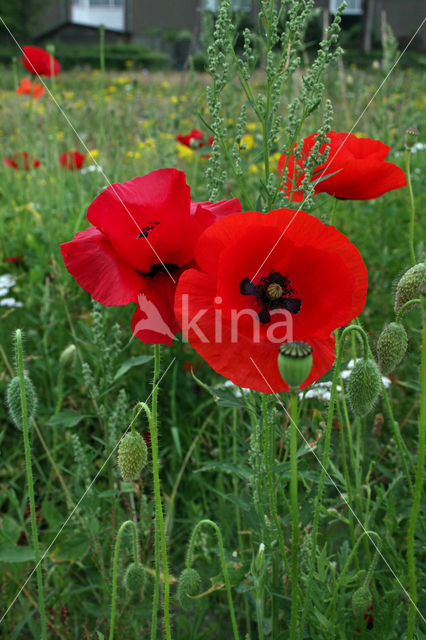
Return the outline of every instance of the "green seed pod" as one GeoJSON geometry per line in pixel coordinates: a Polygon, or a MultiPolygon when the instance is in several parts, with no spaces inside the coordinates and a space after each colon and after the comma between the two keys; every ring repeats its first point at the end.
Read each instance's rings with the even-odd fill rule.
{"type": "Polygon", "coordinates": [[[403,325],[399,323],[393,322],[384,327],[380,335],[376,346],[379,368],[382,374],[386,375],[392,372],[400,363],[403,359],[407,349],[408,339],[406,331],[403,325]]]}
{"type": "Polygon", "coordinates": [[[396,313],[398,313],[402,306],[409,301],[419,297],[419,289],[426,277],[426,267],[424,263],[419,263],[406,271],[400,279],[396,287],[395,302],[394,308],[396,313]]]}
{"type": "Polygon", "coordinates": [[[184,569],[179,578],[177,593],[177,598],[182,608],[188,610],[192,609],[194,605],[194,601],[187,596],[195,596],[201,591],[201,578],[199,574],[196,570],[191,568],[192,569],[184,569]]]}
{"type": "Polygon", "coordinates": [[[298,389],[310,374],[313,362],[312,353],[313,349],[309,344],[302,342],[295,341],[284,343],[279,347],[278,364],[280,374],[284,381],[293,389],[298,389]]]}
{"type": "Polygon", "coordinates": [[[347,388],[350,405],[355,416],[360,417],[368,414],[372,409],[380,393],[381,387],[381,376],[378,368],[374,360],[370,359],[360,359],[355,364],[347,380],[347,388]]]}
{"type": "Polygon", "coordinates": [[[59,362],[61,367],[65,368],[66,367],[72,367],[74,364],[76,351],[76,347],[74,344],[70,344],[63,350],[60,356],[59,362]]]}
{"type": "Polygon", "coordinates": [[[128,590],[132,592],[136,592],[140,591],[143,587],[145,582],[145,570],[141,563],[133,563],[128,566],[125,574],[124,581],[125,586],[128,590]]]}
{"type": "Polygon", "coordinates": [[[360,617],[364,615],[371,605],[372,601],[372,595],[368,587],[369,586],[363,586],[353,593],[352,600],[351,600],[353,615],[356,617],[360,617]]]}
{"type": "MultiPolygon", "coordinates": [[[[9,384],[7,390],[7,400],[10,416],[18,429],[22,430],[23,426],[22,418],[23,416],[22,411],[20,387],[20,381],[19,377],[14,377],[9,384]]],[[[34,387],[29,377],[24,376],[24,380],[28,425],[30,429],[31,425],[30,419],[34,416],[36,410],[37,398],[34,387]]]]}
{"type": "Polygon", "coordinates": [[[137,478],[147,462],[148,451],[145,441],[139,433],[127,433],[120,442],[118,450],[118,464],[124,481],[130,481],[137,478]]]}

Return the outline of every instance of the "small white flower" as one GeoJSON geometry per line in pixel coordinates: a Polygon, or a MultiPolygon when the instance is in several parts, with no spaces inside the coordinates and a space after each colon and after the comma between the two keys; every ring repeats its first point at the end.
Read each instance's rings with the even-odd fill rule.
{"type": "Polygon", "coordinates": [[[15,300],[14,298],[3,298],[1,299],[0,300],[0,306],[4,306],[18,308],[23,307],[23,303],[15,300]]]}

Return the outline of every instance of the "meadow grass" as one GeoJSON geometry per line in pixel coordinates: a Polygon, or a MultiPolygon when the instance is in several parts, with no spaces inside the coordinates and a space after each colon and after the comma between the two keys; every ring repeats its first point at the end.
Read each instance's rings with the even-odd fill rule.
{"type": "MultiPolygon", "coordinates": [[[[108,183],[122,182],[165,166],[185,170],[193,201],[207,200],[210,194],[205,175],[208,159],[176,142],[176,134],[203,127],[200,117],[209,121],[205,90],[209,77],[190,73],[118,73],[78,70],[60,74],[49,86],[79,137],[46,94],[39,102],[16,94],[16,71],[3,70],[0,107],[3,156],[25,150],[41,162],[39,169],[19,172],[2,163],[0,170],[0,278],[9,273],[15,283],[6,295],[17,303],[0,307],[0,393],[4,396],[15,367],[11,336],[17,328],[23,328],[25,364],[37,392],[38,410],[32,421],[31,439],[35,500],[41,553],[48,550],[42,565],[49,638],[107,638],[109,630],[114,547],[119,526],[128,519],[138,524],[140,561],[148,573],[142,591],[132,595],[121,580],[133,557],[132,531],[121,531],[121,550],[114,569],[119,575],[114,637],[150,638],[154,584],[154,485],[147,467],[136,482],[121,481],[114,451],[132,416],[132,407],[150,395],[153,360],[150,347],[131,337],[130,324],[133,307],[105,308],[93,303],[66,271],[58,246],[86,227],[85,209],[108,183]],[[82,148],[81,139],[97,162],[87,157],[82,171],[66,171],[56,163],[60,152],[82,148]],[[60,357],[70,343],[76,347],[68,359],[60,357]]],[[[295,597],[290,569],[281,562],[283,550],[289,560],[293,536],[290,497],[290,421],[273,396],[241,395],[208,367],[189,345],[177,340],[172,349],[162,348],[162,377],[158,400],[160,474],[170,576],[172,629],[175,639],[235,638],[235,623],[241,638],[289,638],[291,600],[295,597]],[[220,528],[220,540],[207,526],[199,529],[191,547],[191,563],[201,574],[204,597],[197,598],[192,612],[182,609],[175,595],[177,578],[186,565],[187,548],[194,526],[203,519],[214,520],[220,528]],[[197,378],[216,392],[214,397],[191,376],[191,366],[197,378]],[[236,620],[230,618],[230,588],[236,620]],[[260,463],[269,445],[270,461],[260,463]]],[[[410,344],[406,358],[390,379],[387,398],[380,398],[369,416],[354,420],[344,394],[338,398],[330,433],[329,472],[338,488],[320,474],[328,405],[320,398],[305,399],[292,413],[309,446],[298,443],[299,527],[298,576],[299,603],[310,581],[312,603],[299,638],[399,640],[406,637],[408,611],[407,530],[412,507],[420,397],[421,309],[413,309],[405,319],[410,344]],[[351,597],[369,575],[375,627],[352,613],[351,597]],[[319,482],[325,482],[319,513],[317,550],[311,577],[312,518],[319,482]],[[389,414],[389,407],[404,444],[405,468],[389,414]],[[375,548],[362,530],[370,531],[382,555],[375,558],[375,548]]],[[[335,224],[359,248],[368,269],[368,300],[360,320],[373,350],[382,327],[393,320],[393,292],[396,281],[411,264],[408,241],[409,203],[407,189],[398,189],[372,201],[338,201],[335,224]]],[[[11,422],[5,404],[0,404],[2,466],[0,557],[2,564],[0,615],[6,611],[34,565],[22,434],[11,422]]],[[[424,72],[396,68],[355,129],[357,135],[380,139],[393,148],[388,160],[405,167],[404,130],[425,120],[424,72]]],[[[334,130],[349,131],[383,78],[382,72],[335,65],[326,73],[326,94],[334,105],[334,130]]],[[[29,580],[1,623],[3,638],[39,638],[38,596],[35,577],[29,580]]],[[[261,187],[264,142],[258,122],[249,110],[239,155],[247,198],[256,203],[261,187]]],[[[411,154],[411,177],[416,206],[415,247],[417,261],[424,260],[426,151],[420,148],[411,154]]],[[[229,139],[234,139],[243,95],[237,80],[231,80],[223,106],[229,139]]],[[[417,588],[420,608],[424,584],[424,523],[416,528],[417,588]]],[[[332,211],[331,197],[321,193],[313,200],[310,213],[329,223],[332,211]]],[[[288,79],[281,101],[282,112],[301,89],[302,71],[288,79]]],[[[220,198],[241,197],[238,181],[230,171],[219,193],[220,198]]],[[[342,354],[342,370],[360,347],[348,340],[342,354]]],[[[300,135],[307,135],[321,126],[322,116],[316,111],[300,135]]],[[[255,92],[265,91],[265,75],[258,70],[251,81],[255,92]]],[[[274,173],[281,149],[279,139],[271,151],[270,169],[274,173]]],[[[422,620],[417,616],[414,638],[424,638],[422,620]]],[[[142,413],[137,425],[141,434],[149,430],[142,413]]]]}

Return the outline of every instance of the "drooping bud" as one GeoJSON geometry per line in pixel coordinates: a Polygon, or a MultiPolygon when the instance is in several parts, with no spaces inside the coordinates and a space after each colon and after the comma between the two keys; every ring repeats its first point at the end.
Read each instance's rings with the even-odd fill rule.
{"type": "MultiPolygon", "coordinates": [[[[21,400],[20,383],[19,377],[14,377],[9,384],[7,390],[7,400],[10,416],[18,429],[22,430],[23,426],[23,417],[21,400]]],[[[30,419],[34,416],[36,410],[37,400],[35,389],[29,377],[24,376],[24,380],[28,426],[30,429],[31,425],[30,419]]]]}
{"type": "Polygon", "coordinates": [[[410,300],[418,298],[419,294],[419,289],[426,277],[426,265],[423,263],[418,263],[406,271],[400,279],[396,287],[395,302],[395,311],[397,314],[403,305],[410,300]]]}
{"type": "Polygon", "coordinates": [[[147,446],[142,436],[138,433],[127,433],[120,442],[118,450],[118,464],[124,481],[130,481],[136,479],[146,464],[148,455],[147,446]]]}
{"type": "Polygon", "coordinates": [[[70,344],[63,350],[60,356],[59,363],[60,361],[60,366],[64,368],[73,366],[75,360],[76,348],[75,344],[70,344]]]}
{"type": "Polygon", "coordinates": [[[177,593],[177,598],[183,609],[189,610],[193,608],[194,602],[189,596],[195,596],[201,591],[201,578],[198,572],[194,569],[189,569],[185,568],[182,572],[179,578],[177,593]]]}
{"type": "Polygon", "coordinates": [[[382,374],[386,375],[392,372],[400,363],[403,359],[407,350],[408,340],[407,334],[403,325],[399,323],[393,322],[384,327],[378,339],[376,348],[379,368],[382,374]]]}
{"type": "Polygon", "coordinates": [[[125,586],[128,590],[132,592],[136,592],[140,591],[143,587],[145,582],[145,570],[141,563],[137,562],[129,565],[127,569],[125,574],[124,581],[125,586]]]}
{"type": "Polygon", "coordinates": [[[360,617],[364,615],[371,605],[372,601],[372,595],[368,587],[369,586],[363,586],[353,593],[352,600],[351,600],[353,615],[356,617],[360,617]]]}
{"type": "Polygon", "coordinates": [[[414,126],[410,126],[405,132],[405,146],[409,149],[413,147],[416,141],[416,139],[420,134],[419,130],[414,126]]]}
{"type": "Polygon", "coordinates": [[[372,410],[381,390],[381,376],[378,368],[374,360],[370,359],[360,359],[355,364],[347,380],[347,388],[349,400],[352,409],[355,416],[360,417],[366,415],[372,410]]]}
{"type": "Polygon", "coordinates": [[[312,354],[313,348],[307,343],[294,341],[285,343],[279,346],[278,365],[281,376],[291,389],[298,389],[310,374],[313,362],[312,354]]]}

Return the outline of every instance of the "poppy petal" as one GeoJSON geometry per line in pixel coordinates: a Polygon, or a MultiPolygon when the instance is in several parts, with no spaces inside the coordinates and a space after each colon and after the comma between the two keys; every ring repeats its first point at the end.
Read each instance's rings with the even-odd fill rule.
{"type": "Polygon", "coordinates": [[[105,235],[94,227],[89,228],[76,234],[73,240],[60,245],[63,258],[67,269],[82,288],[97,301],[106,306],[117,306],[124,305],[137,300],[142,287],[142,278],[127,264],[116,253],[105,235]]]}
{"type": "MultiPolygon", "coordinates": [[[[235,325],[221,317],[215,304],[216,290],[216,277],[190,268],[183,273],[179,281],[175,299],[175,312],[185,337],[208,364],[218,373],[229,379],[237,385],[268,393],[288,390],[288,386],[282,379],[278,369],[277,361],[279,341],[255,341],[252,334],[241,331],[235,331],[235,325]]],[[[302,387],[307,386],[322,376],[331,368],[334,361],[334,338],[330,336],[323,338],[305,339],[313,348],[313,367],[310,375],[302,387]]]]}

